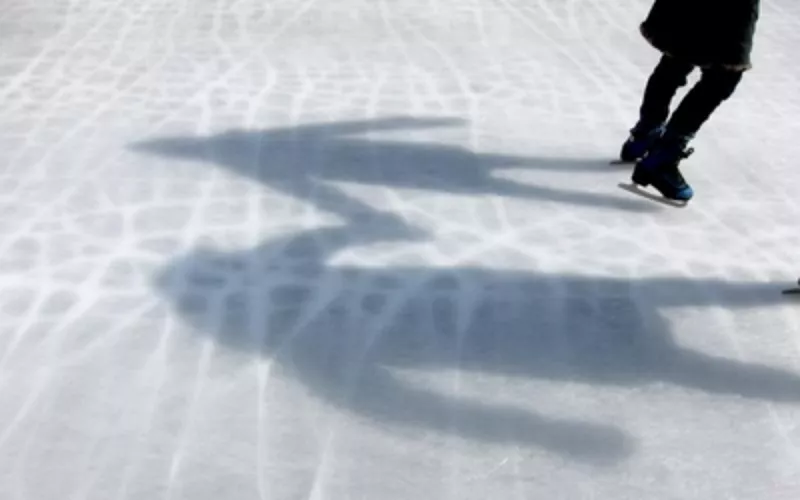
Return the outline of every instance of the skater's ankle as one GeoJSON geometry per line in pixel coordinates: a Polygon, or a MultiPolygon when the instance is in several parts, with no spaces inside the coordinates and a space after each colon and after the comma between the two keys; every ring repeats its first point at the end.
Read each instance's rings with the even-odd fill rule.
{"type": "Polygon", "coordinates": [[[695,133],[683,131],[672,126],[668,125],[665,129],[662,137],[662,141],[683,146],[687,146],[695,137],[695,133]]]}
{"type": "Polygon", "coordinates": [[[656,121],[647,121],[640,119],[635,125],[632,130],[633,133],[639,135],[649,135],[658,132],[663,132],[665,127],[665,123],[656,121]]]}

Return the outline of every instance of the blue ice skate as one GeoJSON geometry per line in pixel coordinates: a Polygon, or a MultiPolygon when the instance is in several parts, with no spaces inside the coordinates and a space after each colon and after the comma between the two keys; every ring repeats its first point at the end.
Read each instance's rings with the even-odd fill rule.
{"type": "Polygon", "coordinates": [[[663,124],[652,126],[644,124],[640,122],[630,131],[630,135],[627,141],[623,144],[620,154],[620,163],[633,163],[644,157],[648,152],[664,134],[665,129],[663,124]]]}
{"type": "Polygon", "coordinates": [[[694,195],[693,190],[684,178],[679,169],[679,165],[682,160],[688,158],[695,150],[686,147],[691,137],[670,137],[666,135],[653,146],[648,154],[637,163],[632,176],[632,180],[634,184],[645,187],[651,185],[666,199],[678,202],[688,202],[694,195]]]}

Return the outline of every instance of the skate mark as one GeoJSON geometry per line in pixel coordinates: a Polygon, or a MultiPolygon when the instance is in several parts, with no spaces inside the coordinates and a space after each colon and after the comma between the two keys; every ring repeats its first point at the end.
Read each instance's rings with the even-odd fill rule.
{"type": "Polygon", "coordinates": [[[624,190],[644,198],[675,208],[685,208],[688,206],[688,202],[675,200],[671,200],[649,192],[641,188],[634,184],[626,183],[619,183],[617,186],[624,190]]]}

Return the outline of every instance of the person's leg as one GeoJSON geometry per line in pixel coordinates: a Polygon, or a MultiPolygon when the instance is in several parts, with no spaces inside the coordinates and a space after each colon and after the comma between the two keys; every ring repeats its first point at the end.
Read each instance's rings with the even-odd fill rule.
{"type": "Polygon", "coordinates": [[[657,139],[662,135],[664,124],[669,116],[670,105],[678,89],[686,84],[688,75],[693,71],[694,67],[690,64],[664,54],[648,80],[640,108],[639,120],[632,130],[629,139],[624,143],[620,155],[622,160],[628,162],[637,160],[644,156],[657,139]]]}
{"type": "Polygon", "coordinates": [[[688,77],[694,69],[693,65],[670,56],[664,55],[648,80],[640,110],[640,116],[639,123],[645,126],[661,126],[667,121],[670,111],[670,105],[678,89],[686,85],[688,77]]]}
{"type": "Polygon", "coordinates": [[[651,184],[667,198],[687,201],[693,197],[693,190],[685,180],[678,167],[681,161],[691,155],[693,151],[688,144],[717,108],[732,95],[742,78],[742,73],[721,68],[704,69],[701,79],[684,98],[670,119],[663,135],[653,147],[649,154],[638,164],[633,176],[634,182],[641,185],[651,184]]]}
{"type": "Polygon", "coordinates": [[[701,79],[684,98],[672,116],[667,127],[669,133],[678,136],[693,138],[700,129],[723,102],[732,96],[742,78],[742,72],[718,68],[703,69],[701,79]]]}

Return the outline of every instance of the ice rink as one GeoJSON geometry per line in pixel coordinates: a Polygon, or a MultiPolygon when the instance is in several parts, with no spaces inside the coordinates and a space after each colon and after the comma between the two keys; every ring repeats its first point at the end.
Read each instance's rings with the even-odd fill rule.
{"type": "Polygon", "coordinates": [[[800,300],[780,294],[800,276],[800,4],[795,0],[764,0],[752,71],[698,137],[684,171],[698,194],[689,206],[678,210],[622,191],[631,167],[609,165],[634,122],[646,77],[660,56],[637,33],[649,0],[1,0],[0,5],[0,497],[4,500],[471,500],[476,499],[797,500],[800,496],[800,300]]]}

